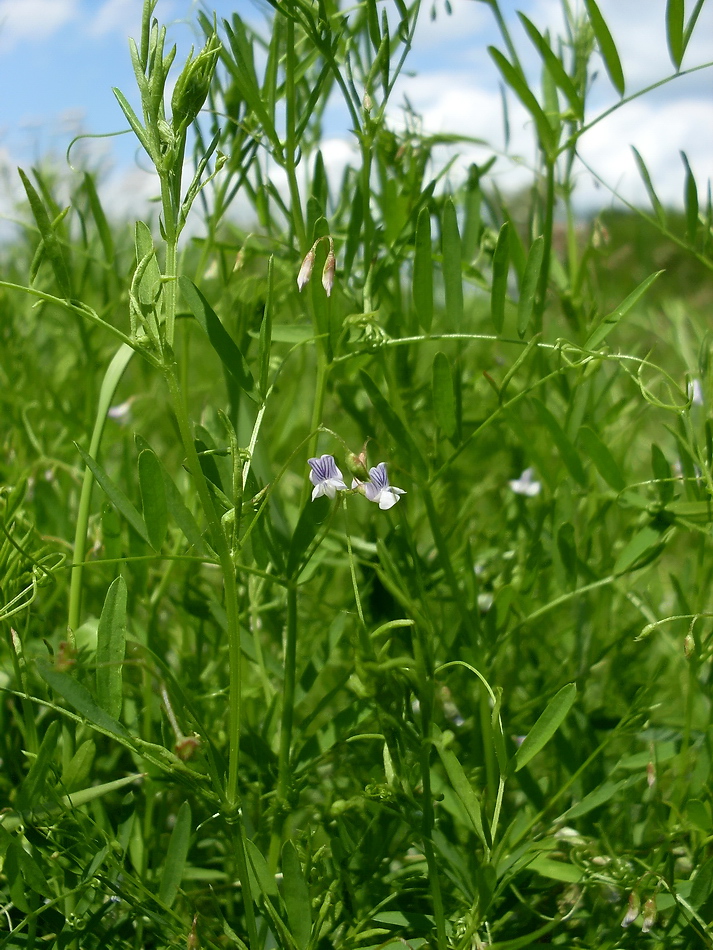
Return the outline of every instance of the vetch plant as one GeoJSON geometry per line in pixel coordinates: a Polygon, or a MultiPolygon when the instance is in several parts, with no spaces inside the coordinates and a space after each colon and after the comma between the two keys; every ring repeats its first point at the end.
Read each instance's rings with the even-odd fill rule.
{"type": "MultiPolygon", "coordinates": [[[[713,232],[704,184],[683,158],[683,211],[663,207],[640,152],[633,153],[652,211],[608,208],[595,221],[578,215],[573,199],[581,173],[580,138],[646,90],[626,90],[624,64],[598,3],[564,4],[561,37],[489,0],[503,42],[490,52],[505,88],[527,110],[535,163],[532,187],[513,197],[497,186],[509,156],[482,143],[465,179],[439,153],[473,148],[461,130],[430,136],[411,107],[395,121],[397,85],[424,14],[419,1],[337,7],[308,0],[274,0],[268,32],[235,14],[222,22],[199,11],[204,40],[173,75],[175,53],[147,0],[132,53],[140,106],[116,96],[156,175],[158,219],[136,221],[132,234],[106,214],[94,175],[72,177],[67,208],[44,164],[22,178],[34,227],[2,252],[0,373],[0,946],[159,950],[183,946],[287,950],[561,945],[576,948],[635,945],[639,928],[654,928],[670,950],[711,944],[711,748],[713,430],[699,399],[713,384],[713,351],[707,327],[713,232]],[[331,169],[321,123],[340,96],[357,146],[339,180],[331,169]],[[409,496],[393,518],[341,500],[356,492],[388,512],[406,492],[389,481],[392,472],[408,471],[409,496]],[[595,73],[618,99],[602,113],[589,100],[595,73]],[[343,446],[342,466],[317,448],[324,433],[343,446]],[[649,895],[642,913],[636,897],[622,922],[622,894],[649,895]],[[316,267],[323,283],[304,292],[316,267]],[[503,489],[522,496],[503,506],[503,489]]],[[[703,5],[670,1],[664,28],[673,70],[661,83],[696,82],[689,42],[703,5]]]]}

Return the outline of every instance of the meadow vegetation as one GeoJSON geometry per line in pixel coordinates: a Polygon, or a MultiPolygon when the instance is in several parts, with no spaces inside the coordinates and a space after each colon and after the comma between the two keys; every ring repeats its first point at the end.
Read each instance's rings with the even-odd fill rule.
{"type": "MultiPolygon", "coordinates": [[[[642,155],[635,155],[651,204],[581,220],[573,209],[579,139],[598,115],[587,104],[597,63],[627,109],[626,69],[595,0],[577,13],[563,0],[566,31],[555,38],[520,14],[524,33],[514,40],[496,0],[486,0],[502,34],[490,55],[510,98],[528,111],[538,162],[531,189],[513,198],[499,192],[492,173],[509,159],[496,153],[461,179],[437,158],[443,140],[399,121],[393,89],[411,48],[421,1],[270,0],[275,14],[264,36],[236,14],[226,23],[199,14],[202,45],[183,65],[175,62],[148,0],[131,53],[139,90],[115,93],[156,178],[157,214],[126,228],[106,215],[96,175],[73,174],[68,208],[58,202],[58,172],[26,168],[23,237],[3,248],[0,287],[0,947],[335,950],[527,948],[713,947],[712,509],[713,486],[712,219],[710,188],[681,163],[682,211],[662,206],[642,155]],[[328,98],[342,97],[359,158],[335,181],[319,152],[328,98]],[[530,82],[520,62],[527,42],[541,60],[541,81],[530,82]],[[252,208],[249,228],[233,214],[237,197],[252,208]],[[382,461],[398,497],[378,482],[382,461]]],[[[686,49],[702,5],[669,0],[665,17],[673,82],[689,68],[686,49]]]]}

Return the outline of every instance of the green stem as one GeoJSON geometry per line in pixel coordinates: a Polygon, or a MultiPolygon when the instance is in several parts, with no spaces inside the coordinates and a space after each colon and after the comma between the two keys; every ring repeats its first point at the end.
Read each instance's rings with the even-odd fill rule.
{"type": "Polygon", "coordinates": [[[285,161],[284,165],[287,176],[291,202],[292,220],[301,254],[306,254],[308,242],[302,210],[299,188],[296,176],[296,138],[295,57],[294,19],[288,15],[286,25],[285,91],[286,109],[286,128],[285,161]]]}
{"type": "Polygon", "coordinates": [[[549,279],[551,248],[552,244],[555,195],[555,166],[553,160],[546,158],[546,178],[545,213],[543,233],[544,239],[544,246],[543,257],[535,304],[535,333],[542,332],[543,324],[543,315],[546,303],[546,297],[549,279]]]}
{"type": "Polygon", "coordinates": [[[240,744],[241,690],[242,667],[237,588],[235,569],[230,549],[201,466],[191,431],[183,392],[178,381],[175,364],[170,364],[164,371],[178,425],[189,470],[193,478],[207,520],[212,545],[218,556],[223,576],[229,652],[229,764],[226,791],[226,798],[229,808],[235,808],[238,800],[238,776],[240,744]]]}
{"type": "MultiPolygon", "coordinates": [[[[68,625],[69,638],[73,641],[74,633],[80,622],[82,580],[86,551],[87,530],[94,477],[87,467],[84,475],[77,514],[69,592],[68,625]]],[[[134,352],[130,346],[124,344],[119,348],[106,371],[100,392],[95,421],[89,448],[89,454],[93,459],[97,459],[108,410],[124,371],[134,352]]]]}
{"type": "Polygon", "coordinates": [[[432,835],[435,822],[430,775],[430,761],[432,746],[431,733],[434,699],[434,678],[432,654],[426,633],[418,622],[414,627],[414,654],[419,671],[420,688],[421,722],[422,732],[420,754],[420,766],[423,804],[422,835],[436,926],[438,950],[446,950],[445,916],[432,835]]]}
{"type": "Polygon", "coordinates": [[[287,619],[285,649],[283,691],[283,696],[278,764],[278,776],[276,789],[277,813],[272,831],[269,859],[269,867],[276,870],[282,834],[281,814],[290,783],[290,755],[292,740],[296,675],[297,615],[297,588],[294,582],[289,585],[287,596],[287,619]]]}

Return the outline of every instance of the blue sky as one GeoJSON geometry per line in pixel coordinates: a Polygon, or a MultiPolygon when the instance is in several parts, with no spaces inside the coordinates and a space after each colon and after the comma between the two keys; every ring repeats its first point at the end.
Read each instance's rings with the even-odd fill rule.
{"type": "MultiPolygon", "coordinates": [[[[0,164],[10,183],[16,180],[15,165],[29,165],[50,152],[62,157],[76,132],[109,133],[126,127],[110,87],[118,86],[133,100],[135,86],[129,58],[127,36],[140,34],[141,0],[0,0],[0,164]]],[[[398,122],[404,94],[422,116],[426,131],[448,131],[483,137],[501,148],[503,127],[497,73],[485,49],[489,43],[499,43],[488,6],[475,0],[451,0],[453,15],[446,16],[442,0],[437,0],[437,18],[430,20],[427,0],[408,68],[417,75],[403,76],[394,101],[393,122],[398,122]]],[[[634,201],[645,197],[631,158],[630,145],[634,143],[645,156],[663,200],[680,203],[684,176],[678,150],[685,149],[700,181],[713,176],[713,69],[677,80],[656,94],[631,104],[591,131],[583,142],[584,154],[602,176],[634,201]]],[[[621,53],[629,93],[671,72],[664,35],[664,0],[599,0],[621,53]]],[[[195,14],[199,5],[223,18],[235,10],[259,23],[267,6],[247,0],[159,0],[156,15],[169,26],[169,39],[179,44],[179,60],[195,40],[195,14]]],[[[107,139],[93,146],[112,169],[106,180],[107,202],[126,212],[127,196],[150,193],[151,180],[135,169],[136,146],[129,135],[119,139],[107,139]]],[[[516,9],[524,10],[540,29],[557,27],[561,17],[559,0],[501,0],[501,8],[511,24],[524,61],[536,73],[538,59],[515,18],[516,9]]],[[[324,156],[337,174],[349,158],[351,147],[345,113],[337,106],[330,110],[324,156]]],[[[683,67],[713,59],[713,4],[706,4],[683,67]]],[[[511,100],[511,147],[527,163],[532,157],[531,134],[520,106],[511,100]]],[[[610,196],[582,171],[579,206],[589,207],[610,202],[610,196]]],[[[594,113],[617,99],[602,68],[593,91],[594,113]]],[[[525,167],[501,162],[502,185],[516,187],[527,182],[525,167]]],[[[473,160],[482,160],[488,152],[470,148],[458,159],[455,176],[473,160]]],[[[576,10],[583,0],[569,0],[576,10]]]]}

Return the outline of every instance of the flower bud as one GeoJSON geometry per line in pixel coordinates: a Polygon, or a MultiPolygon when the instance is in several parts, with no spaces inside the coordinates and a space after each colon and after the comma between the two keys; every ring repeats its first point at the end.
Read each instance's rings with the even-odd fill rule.
{"type": "Polygon", "coordinates": [[[654,898],[649,898],[645,903],[643,911],[643,916],[642,933],[647,933],[654,927],[657,915],[656,906],[654,898]]]}
{"type": "Polygon", "coordinates": [[[367,466],[366,451],[366,443],[361,452],[357,455],[347,451],[345,458],[345,463],[350,474],[361,481],[365,481],[369,478],[367,466]]]}
{"type": "Polygon", "coordinates": [[[633,892],[629,895],[628,904],[628,909],[621,923],[622,928],[627,928],[634,922],[639,915],[640,911],[640,902],[637,894],[633,892]]]}
{"type": "Polygon", "coordinates": [[[365,92],[363,99],[363,108],[366,113],[370,113],[373,107],[373,102],[368,92],[365,92]]]}
{"type": "Polygon", "coordinates": [[[326,259],[322,275],[322,284],[328,297],[330,296],[333,288],[335,268],[336,268],[336,259],[331,247],[326,259]]]}
{"type": "Polygon", "coordinates": [[[310,280],[315,260],[315,252],[314,247],[307,253],[300,268],[297,279],[298,290],[301,292],[303,288],[310,280]]]}

